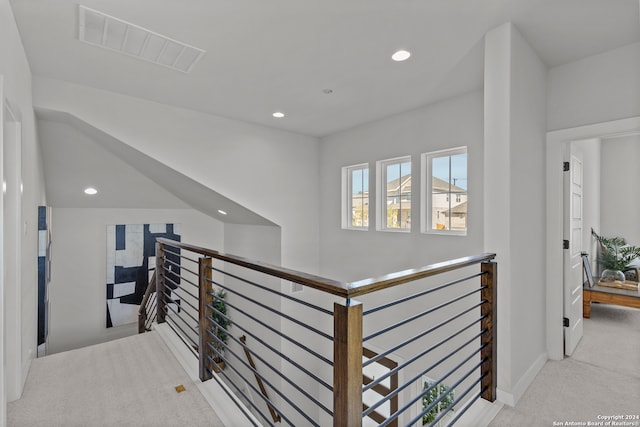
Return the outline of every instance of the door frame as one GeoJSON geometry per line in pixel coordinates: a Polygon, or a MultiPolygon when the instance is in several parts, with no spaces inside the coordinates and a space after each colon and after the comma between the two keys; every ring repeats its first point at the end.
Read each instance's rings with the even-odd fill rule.
{"type": "Polygon", "coordinates": [[[565,146],[572,141],[593,138],[606,138],[640,133],[640,116],[630,118],[547,132],[546,157],[546,205],[547,218],[546,237],[547,261],[546,282],[547,345],[548,357],[553,360],[560,360],[564,358],[563,317],[563,255],[562,251],[563,229],[563,178],[562,165],[565,146]]]}

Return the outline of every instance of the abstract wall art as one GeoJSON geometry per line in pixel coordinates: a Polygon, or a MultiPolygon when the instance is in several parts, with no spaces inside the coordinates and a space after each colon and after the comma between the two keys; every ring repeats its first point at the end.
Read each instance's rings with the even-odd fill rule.
{"type": "MultiPolygon", "coordinates": [[[[163,237],[180,242],[180,235],[179,224],[129,224],[125,225],[107,225],[107,267],[106,290],[107,298],[106,327],[108,328],[137,322],[139,308],[148,284],[152,276],[152,270],[155,266],[155,248],[156,238],[163,237]]],[[[171,269],[179,275],[180,262],[179,251],[176,247],[176,255],[167,253],[167,257],[171,262],[171,269]]],[[[175,301],[179,306],[179,300],[174,296],[175,301]]]]}

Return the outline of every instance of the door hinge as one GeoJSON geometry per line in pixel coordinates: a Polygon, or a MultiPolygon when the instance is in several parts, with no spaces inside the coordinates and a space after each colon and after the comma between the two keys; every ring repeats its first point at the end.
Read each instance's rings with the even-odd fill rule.
{"type": "Polygon", "coordinates": [[[569,327],[570,325],[570,323],[569,318],[564,317],[563,320],[563,326],[565,327],[569,327]]]}
{"type": "Polygon", "coordinates": [[[568,249],[570,248],[570,244],[569,240],[563,240],[563,249],[568,249]]]}
{"type": "Polygon", "coordinates": [[[570,170],[570,163],[568,162],[563,162],[563,171],[565,172],[570,170]]]}

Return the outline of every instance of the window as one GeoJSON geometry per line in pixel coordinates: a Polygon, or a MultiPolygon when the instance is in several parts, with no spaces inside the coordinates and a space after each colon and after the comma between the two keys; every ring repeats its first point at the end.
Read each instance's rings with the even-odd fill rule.
{"type": "Polygon", "coordinates": [[[348,229],[368,229],[369,223],[369,169],[367,164],[361,164],[342,168],[343,184],[343,204],[342,227],[348,229]]]}
{"type": "Polygon", "coordinates": [[[418,389],[422,394],[422,398],[420,402],[419,412],[422,412],[431,406],[431,409],[423,415],[421,420],[417,424],[418,426],[429,425],[438,418],[437,426],[446,425],[451,421],[451,411],[453,411],[453,404],[455,400],[455,390],[450,389],[449,387],[441,383],[436,383],[436,381],[424,375],[418,389]],[[442,415],[443,412],[448,412],[448,414],[442,415]],[[439,402],[434,405],[437,400],[439,402]]]}
{"type": "Polygon", "coordinates": [[[377,162],[377,171],[379,179],[378,190],[378,195],[377,226],[378,230],[386,230],[410,232],[411,228],[411,158],[408,156],[400,158],[386,160],[377,162]]]}
{"type": "Polygon", "coordinates": [[[424,191],[421,227],[423,232],[466,235],[467,229],[468,208],[467,173],[467,147],[422,154],[422,179],[424,191]]]}

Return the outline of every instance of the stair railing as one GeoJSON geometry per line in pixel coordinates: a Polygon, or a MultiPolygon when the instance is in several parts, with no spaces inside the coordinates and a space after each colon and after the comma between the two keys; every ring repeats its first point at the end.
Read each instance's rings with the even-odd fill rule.
{"type": "Polygon", "coordinates": [[[496,389],[496,272],[495,253],[471,256],[365,280],[345,283],[162,238],[157,242],[156,263],[157,322],[167,324],[199,359],[201,381],[213,379],[221,384],[251,421],[255,416],[263,424],[361,426],[365,417],[374,418],[381,426],[408,425],[434,425],[442,421],[452,425],[480,398],[494,402],[496,389]],[[386,369],[374,378],[363,374],[377,363],[386,369]],[[253,378],[259,378],[269,397],[254,385],[253,378]],[[252,347],[247,347],[237,336],[251,337],[252,347]],[[363,396],[377,395],[376,401],[364,403],[363,396]],[[375,353],[364,348],[377,348],[375,353]]]}

